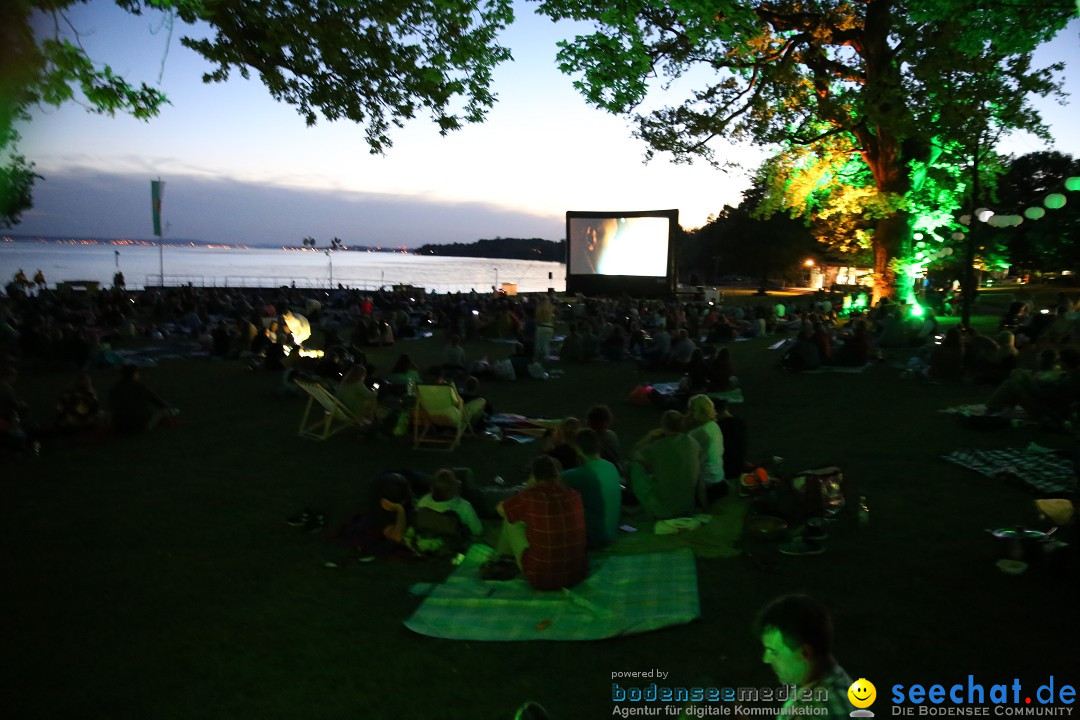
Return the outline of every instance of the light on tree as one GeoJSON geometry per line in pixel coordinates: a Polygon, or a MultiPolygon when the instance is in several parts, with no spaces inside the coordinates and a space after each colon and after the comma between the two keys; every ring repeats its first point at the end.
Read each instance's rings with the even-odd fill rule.
{"type": "Polygon", "coordinates": [[[975,211],[975,217],[981,222],[988,222],[995,212],[987,208],[983,207],[979,208],[975,211]]]}
{"type": "Polygon", "coordinates": [[[1066,179],[1064,184],[1066,189],[1070,191],[1080,191],[1080,176],[1074,176],[1066,179]]]}

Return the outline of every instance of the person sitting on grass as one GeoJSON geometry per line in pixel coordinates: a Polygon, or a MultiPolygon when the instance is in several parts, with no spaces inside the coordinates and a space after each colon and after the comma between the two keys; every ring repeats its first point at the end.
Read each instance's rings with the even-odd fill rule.
{"type": "Polygon", "coordinates": [[[423,381],[420,372],[408,354],[402,353],[398,357],[393,366],[390,373],[387,377],[387,381],[403,386],[407,386],[411,384],[418,384],[423,381]]]}
{"type": "Polygon", "coordinates": [[[593,405],[586,414],[586,426],[594,430],[600,438],[600,456],[621,469],[622,458],[619,438],[611,428],[615,416],[607,405],[593,405]]]}
{"type": "Polygon", "coordinates": [[[705,485],[707,501],[714,502],[726,492],[724,464],[724,437],[716,420],[717,414],[712,399],[702,393],[689,398],[685,420],[687,433],[700,447],[701,478],[705,485]]]}
{"type": "Polygon", "coordinates": [[[1039,380],[1028,371],[1016,370],[995,390],[986,403],[986,413],[991,415],[1001,413],[1015,406],[1020,406],[1034,419],[1045,423],[1056,424],[1066,420],[1076,402],[1080,402],[1080,352],[1072,348],[1065,348],[1059,353],[1063,372],[1059,377],[1047,380],[1039,380]]]}
{"type": "Polygon", "coordinates": [[[581,422],[577,417],[567,416],[548,439],[544,452],[556,459],[564,470],[576,468],[583,462],[577,442],[577,436],[581,426],[581,422]]]}
{"type": "Polygon", "coordinates": [[[610,543],[616,537],[621,510],[622,486],[618,469],[611,463],[601,458],[599,437],[595,431],[589,428],[578,431],[576,438],[584,463],[578,467],[562,471],[561,478],[565,485],[580,492],[584,507],[588,548],[598,548],[610,543]]]}
{"type": "Polygon", "coordinates": [[[560,469],[557,461],[545,454],[533,459],[531,477],[526,488],[498,505],[496,510],[505,520],[497,549],[497,558],[480,569],[483,576],[493,579],[507,577],[506,568],[515,566],[521,571],[530,586],[538,590],[555,590],[572,587],[587,577],[586,532],[584,510],[580,492],[564,486],[559,475],[560,469]]]}
{"type": "Polygon", "coordinates": [[[717,416],[716,421],[722,433],[724,444],[723,456],[724,476],[730,482],[737,481],[746,470],[746,461],[748,442],[748,433],[746,423],[743,418],[734,416],[730,411],[728,401],[720,399],[713,399],[713,404],[716,410],[717,416]]]}
{"type": "Polygon", "coordinates": [[[72,433],[95,428],[101,420],[102,413],[98,397],[89,373],[82,372],[77,377],[74,385],[62,394],[57,406],[56,431],[62,433],[72,433]]]}
{"type": "MultiPolygon", "coordinates": [[[[400,473],[387,473],[377,479],[366,508],[356,515],[329,538],[337,544],[356,552],[359,558],[366,560],[386,556],[405,543],[408,532],[415,519],[415,498],[408,480],[400,473]]],[[[321,527],[321,516],[317,516],[317,522],[312,522],[306,512],[287,522],[296,525],[304,524],[309,531],[318,531],[321,527]]]]}
{"type": "Polygon", "coordinates": [[[854,708],[849,699],[849,690],[853,681],[832,655],[833,625],[829,612],[821,603],[805,595],[788,595],[775,599],[762,610],[757,620],[757,628],[764,649],[762,660],[772,668],[780,684],[796,686],[784,706],[781,717],[816,714],[824,710],[829,717],[847,717],[854,708]]]}
{"type": "Polygon", "coordinates": [[[682,431],[683,415],[675,410],[668,410],[661,415],[661,427],[648,433],[636,446],[631,458],[630,477],[632,492],[646,512],[658,520],[690,515],[694,512],[695,502],[705,504],[704,491],[700,481],[701,465],[701,451],[697,442],[682,431]]]}
{"type": "Polygon", "coordinates": [[[472,537],[479,536],[483,530],[482,524],[473,506],[461,496],[461,490],[462,484],[453,471],[448,469],[440,469],[436,474],[433,481],[431,491],[420,498],[416,505],[418,513],[424,509],[432,510],[437,513],[452,513],[472,537]]]}
{"type": "Polygon", "coordinates": [[[871,337],[865,320],[859,319],[854,322],[851,332],[843,337],[843,344],[833,350],[831,364],[839,366],[860,367],[869,363],[872,355],[871,337]]]}
{"type": "Polygon", "coordinates": [[[109,403],[114,430],[121,433],[136,433],[155,428],[164,419],[173,416],[178,412],[141,381],[139,367],[133,364],[125,364],[121,370],[121,378],[111,389],[109,395],[109,403]]]}

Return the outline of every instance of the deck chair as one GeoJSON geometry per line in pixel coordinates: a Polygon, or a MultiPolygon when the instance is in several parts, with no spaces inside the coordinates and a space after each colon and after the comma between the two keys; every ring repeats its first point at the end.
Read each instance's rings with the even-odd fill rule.
{"type": "Polygon", "coordinates": [[[413,433],[413,448],[418,449],[422,443],[447,445],[446,449],[451,452],[459,445],[462,437],[466,432],[473,434],[463,400],[452,385],[417,385],[412,417],[413,433]]]}
{"type": "Polygon", "coordinates": [[[343,404],[328,390],[318,383],[294,380],[295,384],[303,390],[309,397],[299,428],[299,436],[316,440],[323,440],[340,431],[350,427],[367,427],[372,420],[357,415],[343,404]],[[321,414],[318,408],[312,418],[313,408],[317,402],[321,409],[321,414]]]}

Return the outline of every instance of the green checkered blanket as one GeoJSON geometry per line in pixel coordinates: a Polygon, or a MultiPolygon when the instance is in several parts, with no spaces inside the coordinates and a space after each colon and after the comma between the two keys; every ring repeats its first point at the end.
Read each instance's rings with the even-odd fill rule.
{"type": "Polygon", "coordinates": [[[535,591],[521,578],[504,582],[480,580],[478,569],[494,552],[490,547],[477,544],[471,547],[462,565],[443,583],[413,585],[412,592],[427,597],[405,625],[419,634],[450,639],[500,641],[549,640],[592,640],[652,631],[666,626],[688,623],[700,616],[696,569],[693,551],[684,548],[670,552],[622,556],[590,557],[591,576],[574,588],[557,591],[535,591]]]}

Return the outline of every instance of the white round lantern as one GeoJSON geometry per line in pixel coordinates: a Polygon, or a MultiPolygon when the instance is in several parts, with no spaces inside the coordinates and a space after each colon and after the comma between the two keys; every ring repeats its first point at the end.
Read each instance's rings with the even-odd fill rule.
{"type": "Polygon", "coordinates": [[[1044,206],[1049,209],[1061,209],[1066,203],[1066,199],[1064,195],[1060,193],[1054,193],[1047,196],[1044,200],[1044,206]]]}
{"type": "Polygon", "coordinates": [[[1035,206],[1025,209],[1024,216],[1031,220],[1038,220],[1045,216],[1046,212],[1042,207],[1035,206]]]}

